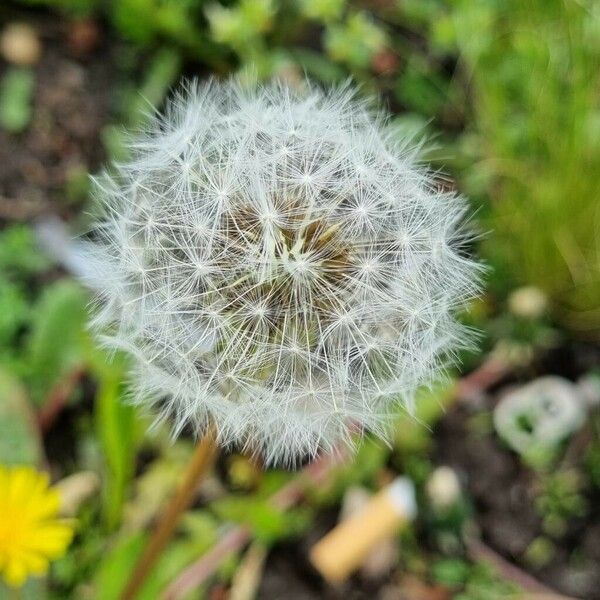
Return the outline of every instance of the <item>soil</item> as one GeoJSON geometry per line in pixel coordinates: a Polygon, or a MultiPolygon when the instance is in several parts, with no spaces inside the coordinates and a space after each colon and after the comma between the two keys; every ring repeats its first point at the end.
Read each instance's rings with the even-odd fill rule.
{"type": "MultiPolygon", "coordinates": [[[[38,33],[42,46],[41,58],[33,67],[35,78],[35,88],[32,100],[32,119],[25,132],[14,134],[0,130],[0,220],[27,220],[50,213],[68,216],[72,211],[65,189],[72,177],[96,170],[103,159],[103,147],[100,141],[101,130],[108,118],[111,101],[111,91],[115,70],[107,41],[98,25],[93,24],[60,22],[48,16],[43,18],[38,12],[26,16],[20,11],[14,14],[0,13],[0,24],[27,21],[38,33]]],[[[8,63],[0,58],[0,77],[9,67],[8,63]]]]}
{"type": "MultiPolygon", "coordinates": [[[[437,462],[449,465],[457,471],[476,506],[477,522],[484,540],[489,546],[524,570],[534,575],[539,581],[564,594],[592,600],[600,599],[600,497],[597,491],[586,490],[585,495],[589,509],[585,518],[573,518],[568,521],[567,531],[555,541],[553,559],[542,568],[533,568],[527,564],[525,553],[530,544],[543,533],[541,519],[534,502],[539,481],[534,472],[523,465],[516,455],[492,433],[483,433],[472,426],[473,418],[485,411],[490,411],[508,387],[518,385],[519,381],[510,381],[475,402],[460,404],[453,408],[440,424],[435,434],[437,446],[437,462]]],[[[556,374],[575,380],[595,365],[600,364],[600,351],[590,346],[567,346],[548,353],[534,367],[535,375],[556,374]]],[[[580,449],[586,447],[592,432],[585,428],[572,438],[556,468],[564,467],[567,461],[576,468],[581,461],[580,449]]],[[[527,380],[534,378],[532,373],[527,373],[527,380]]]]}
{"type": "Polygon", "coordinates": [[[284,599],[289,600],[365,600],[377,597],[378,582],[369,582],[357,577],[335,587],[327,586],[310,564],[307,559],[311,547],[334,526],[337,520],[337,510],[332,510],[319,515],[308,533],[302,540],[280,545],[275,552],[271,552],[267,560],[259,591],[256,597],[272,600],[284,599]]]}

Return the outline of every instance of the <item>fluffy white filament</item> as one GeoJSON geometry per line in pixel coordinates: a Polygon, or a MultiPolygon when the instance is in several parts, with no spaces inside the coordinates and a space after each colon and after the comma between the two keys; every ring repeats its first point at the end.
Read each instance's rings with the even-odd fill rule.
{"type": "Polygon", "coordinates": [[[133,390],[139,404],[156,406],[160,417],[173,416],[175,433],[190,424],[199,434],[213,421],[223,444],[232,443],[263,455],[267,462],[293,462],[301,457],[332,449],[355,429],[370,429],[382,434],[397,404],[410,408],[416,387],[431,383],[445,361],[466,342],[466,330],[453,318],[453,311],[476,293],[477,266],[463,253],[465,203],[452,192],[442,191],[428,172],[416,165],[415,151],[377,114],[370,111],[349,86],[326,92],[307,86],[301,92],[277,83],[250,88],[233,81],[189,85],[171,100],[163,116],[155,116],[149,129],[131,142],[132,158],[95,183],[104,210],[87,254],[100,291],[95,322],[108,345],[128,351],[134,357],[133,390]]]}

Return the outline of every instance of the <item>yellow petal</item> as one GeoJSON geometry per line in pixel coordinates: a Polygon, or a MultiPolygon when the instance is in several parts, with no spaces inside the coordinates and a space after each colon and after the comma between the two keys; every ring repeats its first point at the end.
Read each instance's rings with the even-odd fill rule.
{"type": "Polygon", "coordinates": [[[73,537],[72,521],[55,519],[61,500],[57,491],[49,488],[49,477],[30,467],[19,467],[7,468],[0,465],[0,553],[0,575],[12,586],[21,586],[30,574],[39,575],[47,572],[49,560],[62,556],[73,537]]]}
{"type": "Polygon", "coordinates": [[[23,585],[27,578],[27,571],[24,561],[17,559],[9,559],[4,566],[3,573],[3,577],[7,584],[12,587],[19,587],[23,585]]]}
{"type": "Polygon", "coordinates": [[[41,520],[56,516],[60,506],[60,494],[55,490],[46,490],[43,494],[39,494],[35,501],[32,500],[27,508],[28,515],[31,520],[41,520]]]}
{"type": "Polygon", "coordinates": [[[11,502],[18,502],[18,506],[23,506],[23,503],[27,503],[32,496],[38,493],[39,482],[39,478],[44,477],[44,474],[38,474],[32,467],[15,467],[9,473],[9,480],[7,488],[7,496],[11,502]]]}
{"type": "Polygon", "coordinates": [[[20,559],[24,564],[28,574],[39,576],[44,574],[48,571],[49,563],[48,559],[44,556],[36,552],[25,551],[20,554],[20,559]]]}
{"type": "Polygon", "coordinates": [[[42,553],[50,558],[55,558],[63,554],[66,548],[72,539],[73,535],[73,529],[69,525],[58,522],[54,522],[41,525],[36,528],[24,543],[27,549],[42,553]]]}

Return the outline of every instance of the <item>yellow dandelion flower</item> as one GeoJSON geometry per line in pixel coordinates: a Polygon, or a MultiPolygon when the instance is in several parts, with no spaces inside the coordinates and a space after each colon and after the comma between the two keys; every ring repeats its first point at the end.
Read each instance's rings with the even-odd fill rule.
{"type": "Polygon", "coordinates": [[[58,518],[60,499],[57,491],[49,488],[49,480],[47,475],[27,466],[7,467],[0,465],[0,575],[10,586],[17,587],[22,585],[30,575],[40,576],[47,572],[50,560],[60,557],[65,551],[73,536],[73,529],[69,522],[58,518]]]}

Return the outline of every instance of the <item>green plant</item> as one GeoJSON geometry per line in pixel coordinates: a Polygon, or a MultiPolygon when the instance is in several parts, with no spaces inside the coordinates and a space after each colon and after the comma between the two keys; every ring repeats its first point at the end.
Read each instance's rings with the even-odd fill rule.
{"type": "Polygon", "coordinates": [[[12,133],[18,133],[25,129],[30,121],[32,116],[31,105],[33,92],[34,80],[33,74],[31,70],[26,68],[16,68],[12,67],[3,76],[0,85],[0,126],[4,129],[12,133]]]}
{"type": "Polygon", "coordinates": [[[462,559],[446,558],[432,563],[431,570],[431,577],[434,582],[442,584],[456,591],[453,596],[453,600],[503,600],[521,597],[520,591],[516,585],[504,581],[498,577],[490,567],[484,564],[470,563],[462,559]]]}
{"type": "Polygon", "coordinates": [[[600,180],[592,175],[600,170],[600,116],[597,92],[600,82],[600,73],[597,68],[597,54],[600,48],[600,8],[597,3],[536,0],[493,3],[482,0],[454,0],[448,13],[450,21],[442,20],[445,38],[453,37],[473,91],[472,122],[469,128],[474,160],[465,173],[467,187],[475,188],[482,172],[488,172],[485,191],[492,198],[486,220],[491,230],[483,248],[496,270],[496,276],[510,283],[534,284],[549,294],[556,315],[573,329],[588,333],[600,330],[600,260],[600,217],[597,200],[600,196],[600,180]]]}
{"type": "Polygon", "coordinates": [[[560,470],[542,477],[542,489],[535,502],[535,506],[543,520],[542,527],[547,534],[554,537],[561,537],[566,530],[570,519],[584,516],[588,508],[585,498],[582,493],[583,480],[580,473],[572,468],[568,470],[560,470]]]}

